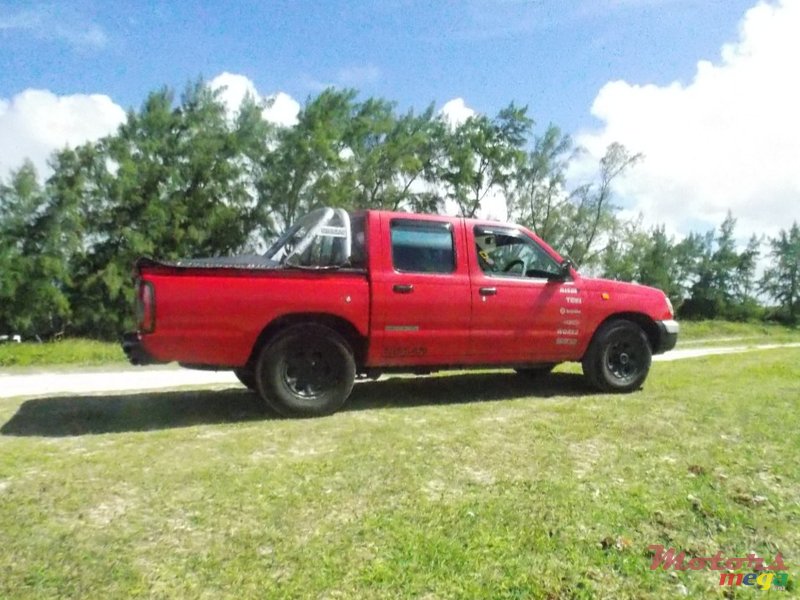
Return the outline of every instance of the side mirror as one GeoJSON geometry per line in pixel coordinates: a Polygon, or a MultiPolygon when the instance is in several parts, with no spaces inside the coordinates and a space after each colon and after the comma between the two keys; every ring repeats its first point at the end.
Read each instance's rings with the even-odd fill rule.
{"type": "Polygon", "coordinates": [[[565,281],[571,278],[571,269],[575,267],[575,266],[572,260],[567,258],[560,263],[560,267],[558,277],[558,281],[565,281]]]}

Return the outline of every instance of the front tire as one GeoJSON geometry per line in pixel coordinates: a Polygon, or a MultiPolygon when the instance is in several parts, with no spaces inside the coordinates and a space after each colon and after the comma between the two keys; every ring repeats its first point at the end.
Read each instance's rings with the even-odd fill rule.
{"type": "Polygon", "coordinates": [[[616,393],[628,393],[640,388],[648,375],[652,357],[651,347],[646,335],[638,324],[624,319],[618,319],[604,324],[596,333],[582,361],[583,371],[590,383],[600,391],[616,393]]]}
{"type": "Polygon", "coordinates": [[[332,329],[319,325],[297,325],[286,330],[263,349],[258,360],[255,375],[259,393],[267,404],[278,413],[287,417],[312,417],[332,414],[342,407],[351,393],[355,379],[356,369],[352,349],[346,340],[332,329]]]}

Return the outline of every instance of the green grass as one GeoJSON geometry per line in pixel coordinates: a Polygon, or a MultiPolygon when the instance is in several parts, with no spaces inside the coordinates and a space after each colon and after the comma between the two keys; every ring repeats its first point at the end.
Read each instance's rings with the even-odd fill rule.
{"type": "Polygon", "coordinates": [[[722,340],[739,341],[763,340],[764,344],[779,341],[800,341],[800,329],[772,323],[756,322],[736,322],[716,320],[694,321],[685,321],[680,321],[681,330],[679,336],[679,344],[688,342],[697,343],[705,341],[712,343],[722,340]]]}
{"type": "Polygon", "coordinates": [[[0,367],[22,367],[48,365],[64,365],[87,366],[110,364],[124,362],[126,359],[119,343],[103,342],[85,339],[67,339],[59,341],[42,343],[24,342],[19,344],[13,343],[0,344],[0,367]]]}
{"type": "Polygon", "coordinates": [[[625,396],[591,394],[573,366],[562,367],[550,378],[535,384],[507,372],[458,374],[357,384],[349,409],[329,418],[301,421],[277,420],[265,413],[253,395],[238,389],[113,396],[0,400],[0,597],[175,598],[621,598],[722,597],[717,575],[707,571],[651,572],[648,545],[663,544],[698,556],[784,553],[795,592],[800,560],[800,349],[786,349],[655,364],[644,391],[625,396]]]}

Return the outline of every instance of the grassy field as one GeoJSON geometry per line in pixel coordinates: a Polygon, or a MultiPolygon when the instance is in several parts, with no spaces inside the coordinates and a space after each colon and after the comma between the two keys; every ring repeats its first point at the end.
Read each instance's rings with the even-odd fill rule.
{"type": "Polygon", "coordinates": [[[784,349],[656,364],[644,391],[625,396],[591,394],[574,367],[563,367],[538,385],[508,373],[458,374],[357,384],[349,409],[329,418],[305,421],[279,420],[265,413],[253,395],[239,389],[122,396],[0,400],[0,598],[110,597],[209,598],[654,598],[724,596],[716,573],[651,571],[649,545],[662,544],[698,556],[784,555],[795,594],[800,566],[800,349],[784,349]]]}
{"type": "Polygon", "coordinates": [[[42,343],[28,342],[18,343],[8,343],[0,345],[0,367],[22,367],[48,365],[63,365],[88,366],[123,363],[126,359],[119,343],[102,342],[93,340],[72,338],[59,341],[42,343]]]}
{"type": "MultiPolygon", "coordinates": [[[[20,344],[0,344],[0,368],[10,367],[67,366],[90,366],[124,364],[126,360],[118,342],[103,342],[81,339],[68,339],[61,341],[41,344],[28,342],[20,344]]],[[[800,329],[764,323],[739,323],[720,321],[709,321],[691,322],[685,321],[681,323],[682,330],[679,339],[679,346],[716,345],[731,345],[794,342],[800,341],[800,329]]]]}
{"type": "Polygon", "coordinates": [[[680,321],[681,331],[679,337],[679,345],[709,344],[720,345],[728,344],[775,343],[800,341],[800,328],[792,328],[778,324],[758,322],[745,322],[747,323],[713,320],[704,321],[680,321]]]}

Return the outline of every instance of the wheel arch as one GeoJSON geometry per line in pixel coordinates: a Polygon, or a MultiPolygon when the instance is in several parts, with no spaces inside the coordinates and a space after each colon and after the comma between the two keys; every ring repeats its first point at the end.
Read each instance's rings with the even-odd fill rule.
{"type": "Polygon", "coordinates": [[[350,321],[339,316],[326,313],[294,313],[277,317],[262,329],[253,345],[248,360],[248,365],[254,365],[263,347],[267,345],[283,331],[290,327],[297,325],[320,325],[337,332],[349,343],[353,351],[356,365],[363,365],[366,356],[367,346],[367,340],[350,321]]]}
{"type": "Polygon", "coordinates": [[[606,324],[616,320],[628,320],[640,326],[646,335],[651,348],[651,352],[655,353],[659,347],[660,343],[660,333],[658,327],[653,319],[644,313],[634,312],[621,312],[611,314],[598,324],[587,347],[584,351],[584,355],[586,354],[597,334],[606,324]]]}

